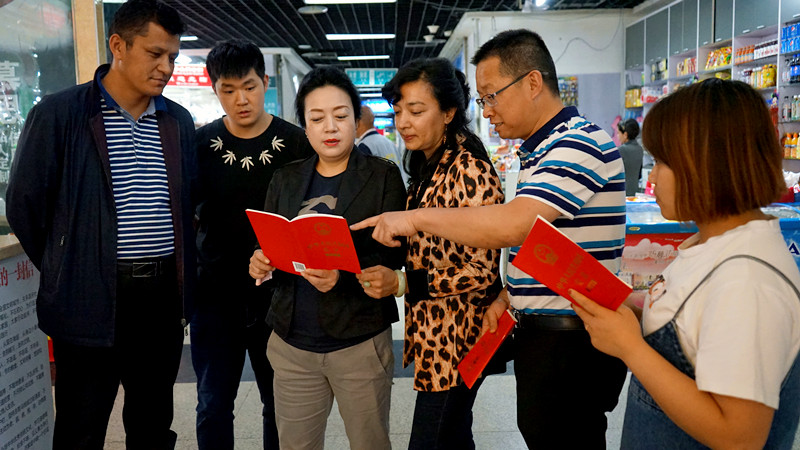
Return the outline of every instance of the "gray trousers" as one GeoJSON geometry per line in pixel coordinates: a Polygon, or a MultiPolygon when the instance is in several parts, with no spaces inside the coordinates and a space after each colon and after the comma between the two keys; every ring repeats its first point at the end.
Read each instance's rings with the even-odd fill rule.
{"type": "Polygon", "coordinates": [[[267,348],[267,355],[274,369],[274,391],[276,419],[281,449],[290,450],[323,450],[327,420],[335,397],[352,450],[369,450],[390,449],[389,430],[389,419],[394,358],[392,351],[391,327],[383,332],[359,345],[328,353],[316,353],[294,348],[274,333],[270,336],[267,348]]]}

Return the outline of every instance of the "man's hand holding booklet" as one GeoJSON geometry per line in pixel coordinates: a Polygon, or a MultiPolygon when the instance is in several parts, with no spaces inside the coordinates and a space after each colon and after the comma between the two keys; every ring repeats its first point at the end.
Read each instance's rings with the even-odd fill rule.
{"type": "Polygon", "coordinates": [[[561,296],[573,302],[568,292],[572,288],[583,294],[602,306],[615,311],[632,292],[632,287],[620,279],[592,256],[546,220],[539,216],[535,221],[531,231],[519,251],[512,264],[531,276],[561,296]]]}
{"type": "MultiPolygon", "coordinates": [[[[569,294],[570,288],[578,291],[608,309],[616,310],[632,292],[632,287],[620,279],[587,252],[547,221],[539,216],[512,263],[517,267],[558,294],[574,303],[569,294]]],[[[514,322],[510,314],[503,315],[498,324],[496,333],[485,333],[458,365],[458,371],[469,388],[473,385],[501,343],[510,332],[514,322]]]]}

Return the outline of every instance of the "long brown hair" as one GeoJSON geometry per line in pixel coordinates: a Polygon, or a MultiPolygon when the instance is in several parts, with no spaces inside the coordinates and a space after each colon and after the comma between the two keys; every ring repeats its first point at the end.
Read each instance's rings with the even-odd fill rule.
{"type": "Polygon", "coordinates": [[[782,174],[782,152],[764,100],[758,92],[743,82],[711,79],[681,89],[658,102],[645,117],[642,133],[644,146],[658,162],[667,165],[675,174],[675,205],[677,218],[684,221],[693,220],[701,223],[743,213],[769,204],[777,200],[786,189],[782,174]]]}

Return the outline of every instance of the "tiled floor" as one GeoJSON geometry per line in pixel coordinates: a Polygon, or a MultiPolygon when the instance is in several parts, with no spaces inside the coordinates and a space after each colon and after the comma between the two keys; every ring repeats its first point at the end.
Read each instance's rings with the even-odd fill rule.
{"type": "MultiPolygon", "coordinates": [[[[474,409],[475,422],[473,428],[477,448],[513,450],[527,448],[516,427],[514,376],[490,376],[480,389],[474,409]]],[[[242,382],[235,408],[235,441],[236,449],[250,450],[262,449],[260,409],[260,400],[255,382],[242,382]]],[[[396,378],[392,393],[391,432],[393,448],[402,449],[407,448],[410,432],[415,396],[411,386],[411,378],[396,378]]],[[[194,383],[182,383],[175,386],[175,417],[172,428],[179,434],[177,449],[197,449],[194,426],[196,394],[194,383]]],[[[343,425],[335,405],[327,426],[326,449],[345,450],[349,448],[343,425]]],[[[112,416],[106,442],[106,449],[124,449],[124,437],[119,408],[123,402],[118,401],[112,416]]],[[[608,435],[609,449],[618,447],[622,415],[619,408],[611,415],[608,435]]]]}
{"type": "MultiPolygon", "coordinates": [[[[474,419],[473,430],[477,449],[498,449],[509,450],[526,449],[525,444],[516,426],[515,395],[515,381],[513,375],[494,375],[487,378],[479,391],[473,411],[474,419]]],[[[245,369],[235,405],[235,448],[245,450],[263,448],[261,436],[261,404],[257,388],[248,364],[245,369]]],[[[196,385],[188,353],[189,346],[187,342],[177,383],[175,387],[175,414],[172,429],[179,434],[177,449],[196,449],[195,423],[196,385]]],[[[416,393],[412,389],[411,371],[396,364],[394,385],[392,390],[391,427],[393,449],[405,449],[408,445],[416,393]]],[[[335,404],[327,425],[326,450],[345,450],[349,448],[342,421],[335,404]]],[[[122,392],[120,392],[110,421],[105,448],[111,450],[124,449],[124,433],[121,420],[122,392]]],[[[619,448],[627,385],[627,381],[617,408],[609,414],[609,425],[607,435],[608,449],[619,448]]],[[[396,357],[402,345],[402,328],[397,322],[393,327],[396,357]]],[[[800,450],[800,439],[796,439],[792,450],[800,450]]],[[[402,312],[402,304],[398,303],[398,307],[402,312]]]]}

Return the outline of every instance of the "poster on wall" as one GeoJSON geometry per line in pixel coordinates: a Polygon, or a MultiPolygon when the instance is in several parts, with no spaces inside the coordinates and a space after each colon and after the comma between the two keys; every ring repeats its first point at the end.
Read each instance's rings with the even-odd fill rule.
{"type": "Polygon", "coordinates": [[[39,328],[35,310],[36,298],[39,282],[39,274],[28,257],[23,253],[0,261],[0,450],[37,449],[51,449],[54,422],[54,415],[47,338],[39,328]]]}
{"type": "Polygon", "coordinates": [[[561,100],[564,106],[571,106],[578,107],[578,76],[563,76],[558,78],[558,83],[561,100]]]}

